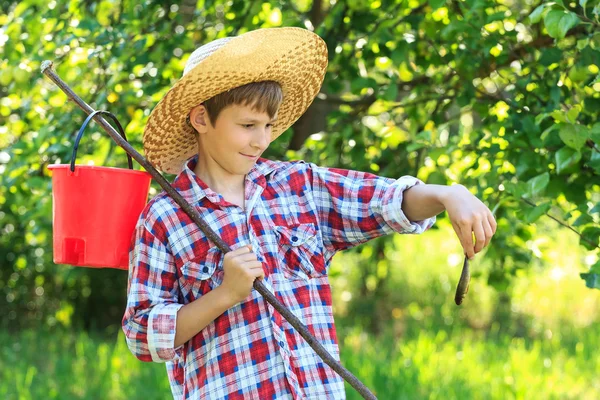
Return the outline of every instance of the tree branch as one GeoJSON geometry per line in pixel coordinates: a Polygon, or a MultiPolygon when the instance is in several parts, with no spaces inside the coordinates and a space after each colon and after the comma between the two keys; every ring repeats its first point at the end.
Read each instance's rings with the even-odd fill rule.
{"type": "MultiPolygon", "coordinates": [[[[582,241],[584,241],[594,247],[599,248],[600,248],[600,246],[597,245],[586,238],[580,233],[572,227],[566,223],[561,221],[547,212],[544,214],[558,223],[563,226],[569,229],[579,235],[582,241]]],[[[531,201],[523,197],[520,197],[520,200],[524,201],[527,204],[533,207],[536,207],[537,205],[531,201]]]]}

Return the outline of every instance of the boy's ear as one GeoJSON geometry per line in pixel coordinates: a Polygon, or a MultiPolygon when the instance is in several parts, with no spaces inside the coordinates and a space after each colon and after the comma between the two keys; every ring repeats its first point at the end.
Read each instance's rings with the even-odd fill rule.
{"type": "Polygon", "coordinates": [[[193,108],[190,112],[190,122],[195,129],[200,133],[206,132],[207,130],[208,123],[209,125],[207,112],[205,106],[201,104],[193,108]]]}

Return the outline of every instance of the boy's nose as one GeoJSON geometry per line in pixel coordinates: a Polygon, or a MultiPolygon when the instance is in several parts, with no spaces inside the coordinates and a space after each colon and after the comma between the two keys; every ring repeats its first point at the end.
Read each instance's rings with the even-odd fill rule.
{"type": "Polygon", "coordinates": [[[255,147],[259,148],[262,150],[266,149],[270,142],[271,134],[271,127],[265,127],[257,130],[257,134],[254,138],[254,140],[252,144],[254,148],[255,147]]]}

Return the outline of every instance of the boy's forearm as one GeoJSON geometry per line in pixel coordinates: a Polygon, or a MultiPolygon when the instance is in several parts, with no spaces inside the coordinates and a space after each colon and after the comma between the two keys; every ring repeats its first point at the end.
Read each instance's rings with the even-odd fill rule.
{"type": "Polygon", "coordinates": [[[175,342],[175,349],[189,340],[227,310],[236,304],[231,299],[223,288],[219,286],[204,295],[198,299],[182,307],[177,314],[175,342]]]}
{"type": "Polygon", "coordinates": [[[449,186],[432,184],[418,184],[408,189],[403,192],[402,210],[408,219],[413,222],[420,221],[437,215],[446,210],[443,202],[444,197],[447,196],[451,189],[449,186]]]}

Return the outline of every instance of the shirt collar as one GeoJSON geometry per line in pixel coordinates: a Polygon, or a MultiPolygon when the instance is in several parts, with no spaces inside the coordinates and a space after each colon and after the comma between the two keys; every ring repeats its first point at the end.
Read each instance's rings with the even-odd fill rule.
{"type": "MultiPolygon", "coordinates": [[[[203,181],[195,174],[194,170],[198,161],[198,154],[197,153],[185,162],[182,170],[173,181],[172,186],[189,202],[198,202],[205,197],[215,203],[219,201],[221,196],[215,192],[203,181]]],[[[267,176],[279,166],[277,162],[263,158],[259,158],[246,176],[246,181],[254,182],[265,189],[267,176]]]]}

